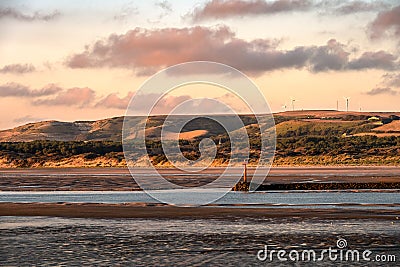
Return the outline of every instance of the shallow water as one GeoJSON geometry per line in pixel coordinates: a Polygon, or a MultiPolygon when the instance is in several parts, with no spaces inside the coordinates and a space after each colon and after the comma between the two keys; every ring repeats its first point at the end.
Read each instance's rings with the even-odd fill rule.
{"type": "MultiPolygon", "coordinates": [[[[104,266],[116,265],[145,266],[250,266],[265,264],[257,259],[257,252],[267,246],[271,249],[299,250],[314,249],[319,252],[323,249],[336,248],[336,243],[339,238],[345,238],[349,249],[365,250],[370,249],[375,254],[395,255],[399,261],[400,228],[398,222],[366,220],[317,220],[307,219],[303,220],[289,219],[240,219],[233,221],[208,219],[188,220],[173,220],[101,219],[85,219],[34,217],[0,217],[0,261],[6,266],[52,266],[56,265],[75,266],[89,265],[104,266]]],[[[366,266],[369,262],[332,262],[327,259],[322,262],[311,262],[315,266],[346,266],[353,265],[366,266]]],[[[273,266],[286,266],[288,262],[281,262],[274,257],[273,266]]],[[[375,262],[373,266],[380,265],[375,262]]]]}
{"type": "MultiPolygon", "coordinates": [[[[294,191],[280,192],[256,192],[252,193],[236,192],[230,192],[213,204],[218,205],[243,205],[250,208],[255,206],[260,207],[275,207],[290,206],[309,207],[309,208],[321,206],[328,207],[340,207],[345,206],[350,209],[353,206],[366,209],[379,208],[384,205],[387,208],[400,210],[400,193],[380,191],[378,192],[370,192],[367,190],[362,192],[339,191],[333,192],[312,192],[306,191],[300,192],[294,191]]],[[[52,192],[0,192],[0,202],[16,202],[20,203],[35,202],[45,202],[49,203],[64,202],[79,203],[83,202],[88,203],[127,203],[131,202],[140,203],[154,203],[159,202],[152,198],[145,193],[140,191],[131,192],[111,191],[56,191],[52,192]]],[[[189,191],[182,192],[176,191],[162,191],[153,194],[167,195],[174,203],[185,204],[193,204],[194,193],[204,198],[212,198],[215,192],[189,191]]]]}

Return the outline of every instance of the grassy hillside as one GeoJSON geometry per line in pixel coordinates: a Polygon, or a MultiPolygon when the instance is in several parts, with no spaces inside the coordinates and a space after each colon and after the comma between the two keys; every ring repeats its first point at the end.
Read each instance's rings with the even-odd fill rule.
{"type": "MultiPolygon", "coordinates": [[[[400,133],[400,118],[398,113],[369,113],[349,112],[327,111],[293,111],[274,114],[275,123],[278,137],[285,137],[315,135],[334,135],[368,133],[372,134],[381,133],[400,133]],[[378,117],[382,121],[384,125],[373,124],[367,119],[371,117],[378,117]]],[[[116,117],[95,121],[82,121],[70,122],[46,121],[28,124],[11,129],[0,131],[0,142],[21,142],[41,140],[68,141],[120,141],[122,136],[121,133],[124,117],[116,117]]],[[[165,131],[173,135],[181,132],[185,132],[202,131],[202,136],[207,137],[217,136],[226,132],[224,128],[213,120],[202,118],[196,118],[186,125],[181,129],[177,128],[177,123],[164,123],[167,116],[154,116],[149,118],[141,117],[129,118],[131,132],[130,130],[129,136],[134,139],[139,133],[140,126],[146,124],[147,135],[156,138],[160,135],[162,125],[165,131]]],[[[255,125],[257,121],[253,115],[241,115],[240,117],[245,126],[255,125]]],[[[232,117],[228,115],[216,115],[211,117],[216,120],[233,121],[232,117]]],[[[178,122],[186,119],[186,116],[176,116],[173,120],[178,122]]],[[[267,128],[270,126],[265,126],[262,118],[261,123],[263,128],[267,128]]],[[[189,139],[193,136],[190,134],[187,135],[189,139]]],[[[185,140],[185,134],[181,137],[185,140]]]]}
{"type": "MultiPolygon", "coordinates": [[[[276,150],[274,164],[279,166],[286,165],[400,165],[400,119],[395,113],[352,113],[328,111],[290,112],[275,115],[276,131],[276,150]]],[[[125,166],[126,164],[122,150],[121,131],[124,117],[118,117],[91,122],[59,122],[51,121],[35,123],[0,132],[0,163],[0,167],[22,167],[125,166]]],[[[128,139],[134,143],[141,125],[146,123],[147,149],[154,166],[171,166],[164,155],[160,140],[161,129],[163,125],[168,137],[179,136],[180,142],[180,150],[187,159],[196,160],[200,157],[199,144],[206,137],[211,138],[217,146],[217,154],[213,166],[227,165],[230,157],[231,147],[228,131],[214,120],[206,118],[198,118],[189,122],[181,130],[176,126],[180,123],[165,123],[165,116],[157,116],[146,119],[142,117],[131,118],[128,139]]],[[[257,164],[261,147],[260,132],[272,130],[265,120],[259,126],[253,116],[243,114],[241,117],[249,138],[250,146],[250,165],[257,164]]],[[[236,138],[241,129],[232,127],[230,134],[236,138]]],[[[187,118],[182,116],[176,118],[178,122],[187,118]]],[[[218,119],[230,119],[229,116],[222,116],[218,119]]],[[[272,144],[265,143],[266,147],[273,148],[272,144]]],[[[131,153],[137,153],[133,147],[131,153]]]]}
{"type": "Polygon", "coordinates": [[[123,117],[118,117],[96,121],[85,121],[69,122],[47,121],[35,123],[30,123],[13,129],[0,131],[0,142],[23,142],[39,140],[71,141],[80,141],[103,140],[112,140],[116,141],[121,140],[121,132],[123,120],[123,117]]]}
{"type": "Polygon", "coordinates": [[[276,125],[277,138],[299,136],[334,135],[341,135],[344,133],[351,134],[371,130],[369,129],[374,127],[368,127],[367,123],[363,121],[335,121],[313,120],[291,120],[280,123],[276,125]]]}

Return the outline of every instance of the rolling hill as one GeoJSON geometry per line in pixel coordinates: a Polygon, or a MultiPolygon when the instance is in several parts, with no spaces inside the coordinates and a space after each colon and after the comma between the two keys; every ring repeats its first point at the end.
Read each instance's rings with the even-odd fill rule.
{"type": "MultiPolygon", "coordinates": [[[[336,135],[349,134],[377,134],[396,135],[400,133],[400,113],[392,112],[347,112],[315,110],[309,111],[291,111],[278,113],[274,114],[276,125],[277,137],[285,137],[307,135],[326,135],[327,133],[336,135]],[[386,122],[382,126],[369,123],[368,118],[375,116],[386,122]]],[[[0,131],[0,142],[26,142],[40,140],[63,141],[121,141],[122,135],[121,133],[124,117],[115,117],[94,121],[77,121],[73,122],[45,121],[27,124],[11,129],[0,131]]],[[[170,137],[180,133],[180,139],[193,139],[201,136],[206,137],[217,136],[226,133],[225,129],[220,125],[208,119],[199,118],[194,120],[189,123],[182,129],[177,129],[175,125],[165,125],[165,129],[170,137]]],[[[160,135],[165,116],[154,116],[147,121],[146,135],[150,138],[156,138],[160,135]]],[[[137,126],[146,123],[146,118],[142,117],[138,117],[131,120],[132,125],[131,129],[130,138],[134,139],[140,134],[137,126]]],[[[244,125],[248,128],[256,123],[254,116],[248,115],[240,115],[244,125]]],[[[217,115],[216,117],[229,117],[229,115],[217,115]]]]}
{"type": "Polygon", "coordinates": [[[26,124],[12,129],[0,131],[0,142],[23,142],[39,140],[73,141],[105,140],[112,140],[114,141],[121,140],[121,130],[123,121],[123,117],[117,117],[108,119],[93,121],[60,122],[58,121],[46,121],[26,124]]]}

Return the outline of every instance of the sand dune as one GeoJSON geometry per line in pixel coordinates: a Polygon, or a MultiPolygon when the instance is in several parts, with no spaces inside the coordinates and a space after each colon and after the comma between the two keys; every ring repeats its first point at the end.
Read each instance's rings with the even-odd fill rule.
{"type": "Polygon", "coordinates": [[[396,120],[398,121],[393,121],[389,123],[378,127],[373,129],[373,131],[386,132],[392,131],[394,132],[398,132],[400,135],[400,120],[396,120]]]}

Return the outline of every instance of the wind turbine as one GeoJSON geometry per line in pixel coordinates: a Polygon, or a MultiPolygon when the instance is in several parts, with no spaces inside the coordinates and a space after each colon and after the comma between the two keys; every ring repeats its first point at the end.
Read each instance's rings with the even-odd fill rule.
{"type": "Polygon", "coordinates": [[[346,110],[348,113],[349,109],[349,103],[350,97],[344,97],[344,98],[346,102],[346,110]]]}
{"type": "Polygon", "coordinates": [[[286,113],[287,110],[287,107],[286,102],[283,106],[282,104],[282,107],[286,113]]]}
{"type": "Polygon", "coordinates": [[[295,100],[297,99],[291,98],[291,102],[292,110],[293,112],[295,110],[294,106],[294,102],[298,100],[295,100]]]}

